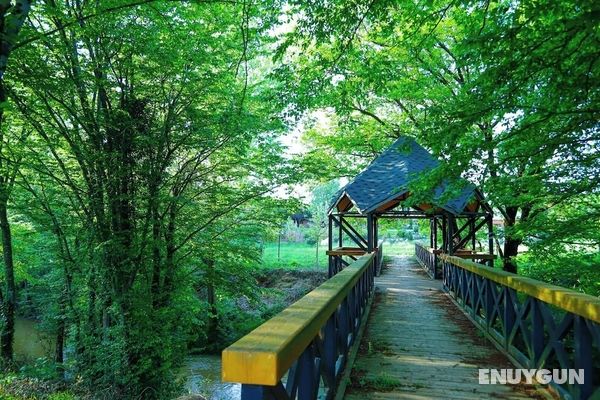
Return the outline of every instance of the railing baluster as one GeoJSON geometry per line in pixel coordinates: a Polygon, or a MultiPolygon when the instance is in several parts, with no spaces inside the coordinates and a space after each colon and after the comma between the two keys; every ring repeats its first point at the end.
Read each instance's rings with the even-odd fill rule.
{"type": "Polygon", "coordinates": [[[593,379],[597,379],[592,372],[593,368],[592,357],[592,338],[583,318],[577,315],[574,320],[574,334],[575,346],[574,369],[584,369],[584,383],[576,386],[576,392],[577,398],[586,399],[592,395],[593,391],[593,379]]]}
{"type": "Polygon", "coordinates": [[[532,299],[530,307],[531,327],[531,346],[532,354],[530,354],[530,368],[535,368],[539,366],[539,360],[545,346],[544,327],[544,322],[539,303],[536,299],[532,299]]]}
{"type": "Polygon", "coordinates": [[[502,318],[503,326],[503,336],[505,340],[504,346],[508,351],[510,347],[510,343],[509,339],[515,323],[515,312],[512,301],[511,294],[512,289],[507,287],[503,287],[503,314],[502,318]]]}
{"type": "Polygon", "coordinates": [[[298,400],[313,400],[316,396],[316,392],[318,389],[318,383],[315,378],[318,374],[318,371],[316,367],[313,344],[311,344],[303,352],[298,361],[299,376],[298,377],[298,400]]]}
{"type": "Polygon", "coordinates": [[[335,387],[336,383],[336,378],[335,380],[336,373],[337,351],[337,346],[335,332],[336,331],[335,324],[335,317],[331,316],[322,331],[323,333],[323,337],[321,342],[322,346],[321,355],[322,368],[324,377],[330,388],[331,387],[335,387]]]}

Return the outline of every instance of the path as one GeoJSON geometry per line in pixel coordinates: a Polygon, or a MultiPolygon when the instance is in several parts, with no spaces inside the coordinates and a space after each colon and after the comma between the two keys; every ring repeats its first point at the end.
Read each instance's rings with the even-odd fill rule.
{"type": "Polygon", "coordinates": [[[441,290],[441,282],[431,280],[412,257],[394,257],[392,262],[376,280],[377,292],[367,326],[351,376],[351,382],[346,392],[345,400],[381,399],[514,399],[543,398],[530,387],[509,385],[479,385],[478,380],[478,368],[514,368],[510,362],[485,339],[441,290]]]}

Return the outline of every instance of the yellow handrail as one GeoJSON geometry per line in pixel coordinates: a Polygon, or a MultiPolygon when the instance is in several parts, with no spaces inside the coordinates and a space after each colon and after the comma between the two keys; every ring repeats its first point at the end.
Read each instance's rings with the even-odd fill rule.
{"type": "Polygon", "coordinates": [[[550,284],[504,271],[490,268],[458,257],[443,254],[439,257],[445,261],[481,276],[552,305],[590,320],[600,323],[600,299],[593,296],[581,293],[555,285],[550,284]]]}
{"type": "Polygon", "coordinates": [[[222,356],[222,381],[274,386],[317,335],[327,321],[358,281],[373,260],[374,252],[360,257],[354,262],[298,301],[223,351],[222,356]]]}

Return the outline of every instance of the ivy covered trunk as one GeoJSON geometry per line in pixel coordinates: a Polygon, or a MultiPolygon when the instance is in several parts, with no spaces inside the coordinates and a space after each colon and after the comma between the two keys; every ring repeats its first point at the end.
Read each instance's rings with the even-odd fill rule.
{"type": "Polygon", "coordinates": [[[13,253],[10,223],[8,219],[7,208],[7,196],[3,194],[0,198],[0,232],[1,236],[4,266],[5,292],[0,298],[2,302],[1,306],[2,318],[2,331],[0,336],[2,357],[6,360],[12,361],[13,357],[14,325],[15,327],[16,294],[13,253]]]}

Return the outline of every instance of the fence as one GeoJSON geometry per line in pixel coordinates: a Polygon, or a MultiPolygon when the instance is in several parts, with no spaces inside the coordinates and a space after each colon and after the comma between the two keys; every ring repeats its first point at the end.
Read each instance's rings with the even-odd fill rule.
{"type": "Polygon", "coordinates": [[[521,368],[540,369],[584,369],[584,384],[552,383],[551,385],[562,397],[583,400],[600,398],[600,299],[557,286],[491,268],[453,256],[440,255],[443,272],[443,286],[479,328],[521,368]]]}
{"type": "Polygon", "coordinates": [[[332,398],[345,365],[349,350],[354,342],[369,300],[373,293],[376,265],[374,252],[360,257],[307,295],[223,351],[222,358],[222,380],[242,383],[242,400],[282,400],[332,398]]]}
{"type": "Polygon", "coordinates": [[[441,278],[441,270],[438,265],[438,256],[432,248],[421,245],[422,244],[415,243],[415,253],[418,261],[421,265],[433,279],[441,278]]]}

